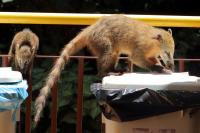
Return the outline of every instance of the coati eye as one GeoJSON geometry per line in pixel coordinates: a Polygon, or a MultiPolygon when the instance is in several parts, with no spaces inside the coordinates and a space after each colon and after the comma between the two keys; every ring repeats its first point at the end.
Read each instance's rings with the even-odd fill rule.
{"type": "Polygon", "coordinates": [[[153,39],[159,40],[163,39],[162,38],[161,34],[157,34],[154,38],[153,36],[153,39]]]}

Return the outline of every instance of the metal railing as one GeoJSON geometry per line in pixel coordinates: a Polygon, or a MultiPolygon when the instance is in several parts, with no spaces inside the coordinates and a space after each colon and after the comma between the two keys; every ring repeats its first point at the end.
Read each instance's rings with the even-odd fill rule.
{"type": "MultiPolygon", "coordinates": [[[[104,15],[111,15],[109,14],[81,14],[59,13],[34,13],[4,12],[0,12],[0,23],[3,24],[46,24],[69,25],[89,25],[95,22],[99,18],[104,15]]],[[[171,27],[200,27],[200,16],[178,16],[156,15],[126,15],[129,17],[147,22],[154,26],[171,27]]],[[[85,59],[93,59],[96,57],[80,56],[74,56],[70,57],[78,60],[77,89],[77,110],[76,133],[82,133],[82,122],[83,102],[83,83],[84,67],[84,63],[85,59]]],[[[53,88],[52,98],[51,121],[51,133],[57,133],[57,87],[55,84],[53,88]]],[[[29,96],[26,101],[25,133],[31,133],[31,112],[32,88],[31,79],[29,82],[29,89],[28,87],[29,96]]],[[[184,71],[184,61],[200,61],[200,59],[177,59],[174,61],[178,61],[179,67],[179,71],[184,71]]],[[[2,66],[8,66],[7,55],[0,55],[2,58],[2,66]]],[[[43,56],[39,55],[35,58],[51,58],[55,59],[59,56],[43,56]]]]}
{"type": "MultiPolygon", "coordinates": [[[[72,56],[69,58],[78,60],[78,64],[77,83],[77,110],[76,119],[77,117],[76,124],[76,133],[82,133],[82,121],[83,103],[83,86],[84,68],[84,64],[85,60],[91,60],[96,59],[96,57],[86,56],[72,56]]],[[[57,98],[58,90],[56,83],[52,89],[51,95],[52,97],[51,116],[51,130],[50,128],[51,133],[56,133],[57,131],[57,104],[58,96],[57,98]]],[[[26,107],[25,126],[25,133],[30,133],[31,131],[31,110],[32,92],[32,84],[31,79],[27,82],[29,83],[29,87],[28,90],[29,96],[26,100],[26,107]]],[[[185,71],[185,62],[200,62],[200,59],[175,59],[176,62],[178,62],[178,71],[181,72],[185,71]]],[[[2,59],[2,61],[1,66],[9,66],[8,59],[7,60],[8,55],[0,55],[0,56],[2,59]]],[[[51,58],[53,62],[58,56],[36,55],[38,56],[35,58],[51,58]]],[[[125,59],[127,58],[123,58],[121,59],[125,59]]]]}

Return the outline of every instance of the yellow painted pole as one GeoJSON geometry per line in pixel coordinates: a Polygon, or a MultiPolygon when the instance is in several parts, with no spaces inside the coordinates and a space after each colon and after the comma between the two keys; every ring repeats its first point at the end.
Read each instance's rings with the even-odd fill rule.
{"type": "MultiPolygon", "coordinates": [[[[68,13],[41,13],[21,12],[0,12],[0,23],[9,24],[48,24],[67,25],[89,25],[93,23],[99,18],[106,15],[112,15],[110,14],[96,14],[68,13]]],[[[144,21],[154,26],[167,27],[200,27],[200,16],[182,16],[162,15],[127,15],[126,13],[126,16],[136,19],[144,21]]]]}

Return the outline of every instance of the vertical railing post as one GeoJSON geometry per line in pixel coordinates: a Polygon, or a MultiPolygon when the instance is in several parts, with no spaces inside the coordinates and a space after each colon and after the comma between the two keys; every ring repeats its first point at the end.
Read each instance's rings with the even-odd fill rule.
{"type": "Polygon", "coordinates": [[[32,95],[32,76],[31,71],[27,78],[28,82],[27,80],[28,84],[28,97],[25,102],[26,106],[26,111],[25,114],[26,112],[25,117],[25,133],[31,133],[31,109],[32,95]]]}
{"type": "Polygon", "coordinates": [[[76,133],[82,133],[82,122],[83,106],[83,80],[84,76],[83,78],[84,74],[84,58],[80,57],[78,60],[78,72],[77,87],[77,109],[76,120],[77,118],[76,123],[76,133]]]}
{"type": "Polygon", "coordinates": [[[9,65],[8,62],[8,57],[4,56],[2,58],[2,67],[7,67],[9,65]]]}
{"type": "Polygon", "coordinates": [[[184,67],[184,60],[181,59],[177,62],[179,62],[179,72],[183,72],[185,68],[184,67]]]}
{"type": "Polygon", "coordinates": [[[57,95],[58,95],[57,92],[58,94],[57,89],[57,84],[55,84],[51,90],[52,98],[51,114],[51,133],[57,133],[57,102],[58,98],[57,95]]]}
{"type": "MultiPolygon", "coordinates": [[[[57,106],[58,94],[57,90],[58,91],[57,87],[57,83],[55,83],[53,87],[51,89],[52,100],[51,113],[51,133],[57,133],[57,106]]],[[[54,58],[54,63],[56,61],[54,58]]]]}

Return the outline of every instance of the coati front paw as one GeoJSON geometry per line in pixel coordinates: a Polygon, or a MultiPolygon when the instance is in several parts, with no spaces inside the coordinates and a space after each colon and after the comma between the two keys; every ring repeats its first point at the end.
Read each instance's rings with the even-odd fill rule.
{"type": "Polygon", "coordinates": [[[167,69],[164,68],[162,71],[163,74],[172,74],[173,72],[171,70],[167,69]]]}
{"type": "Polygon", "coordinates": [[[108,75],[112,75],[117,76],[123,75],[123,74],[128,72],[129,71],[128,68],[115,68],[115,69],[109,72],[108,75]]]}
{"type": "Polygon", "coordinates": [[[153,73],[157,73],[168,74],[172,74],[172,71],[163,67],[164,66],[158,65],[154,65],[150,68],[153,73]]]}
{"type": "Polygon", "coordinates": [[[110,75],[117,76],[123,75],[123,72],[110,72],[106,75],[108,76],[112,76],[110,75]]]}

